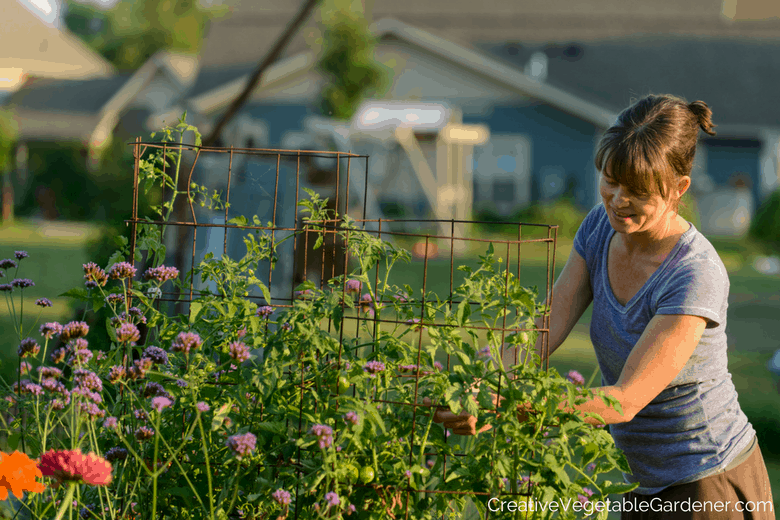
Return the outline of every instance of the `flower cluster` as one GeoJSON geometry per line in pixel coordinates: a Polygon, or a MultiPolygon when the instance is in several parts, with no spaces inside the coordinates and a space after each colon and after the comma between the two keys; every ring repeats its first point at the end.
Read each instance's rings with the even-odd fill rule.
{"type": "Polygon", "coordinates": [[[178,278],[179,274],[179,270],[175,267],[160,266],[153,268],[147,269],[143,275],[146,280],[152,280],[160,284],[170,280],[178,278]]]}
{"type": "Polygon", "coordinates": [[[18,265],[14,260],[10,259],[3,259],[5,260],[0,260],[0,269],[9,269],[18,267],[18,265]]]}
{"type": "Polygon", "coordinates": [[[261,317],[267,317],[271,315],[274,311],[274,308],[270,306],[263,306],[258,308],[256,312],[256,316],[261,317]]]}
{"type": "Polygon", "coordinates": [[[585,380],[581,373],[575,370],[571,370],[566,374],[566,379],[576,385],[585,385],[585,380]]]}
{"type": "Polygon", "coordinates": [[[89,331],[89,327],[86,322],[78,321],[73,321],[63,326],[60,334],[60,338],[62,342],[66,343],[72,339],[85,337],[89,331]]]}
{"type": "Polygon", "coordinates": [[[91,485],[108,485],[112,479],[112,465],[106,460],[93,453],[83,454],[79,449],[75,450],[50,450],[42,455],[38,466],[43,476],[50,476],[56,479],[60,484],[68,481],[81,482],[91,485]]]}
{"type": "Polygon", "coordinates": [[[127,262],[120,262],[115,264],[109,269],[108,274],[109,278],[114,279],[118,279],[131,278],[135,276],[137,270],[133,265],[127,262]]]}
{"type": "Polygon", "coordinates": [[[348,280],[346,283],[345,289],[348,294],[359,294],[362,287],[362,283],[358,280],[348,280]]]}
{"type": "Polygon", "coordinates": [[[316,424],[312,426],[312,427],[310,432],[318,437],[318,443],[320,448],[324,449],[332,445],[333,441],[333,432],[332,428],[326,425],[322,424],[316,424]]]}
{"type": "Polygon", "coordinates": [[[278,489],[272,493],[272,498],[280,505],[289,505],[291,502],[291,494],[287,491],[282,489],[278,489]]]}
{"type": "Polygon", "coordinates": [[[162,410],[172,405],[173,401],[167,397],[163,396],[157,396],[152,399],[151,403],[153,408],[158,412],[162,412],[162,410]]]}
{"type": "Polygon", "coordinates": [[[22,340],[18,350],[18,355],[23,358],[28,357],[33,357],[37,355],[40,351],[40,347],[34,339],[30,338],[26,338],[22,340]]]}
{"type": "Polygon", "coordinates": [[[366,293],[361,296],[359,304],[360,312],[366,313],[370,317],[374,317],[375,313],[375,304],[373,299],[370,294],[366,293]]]}
{"type": "Polygon", "coordinates": [[[353,411],[351,411],[346,414],[343,417],[345,421],[345,423],[350,423],[353,425],[357,425],[359,421],[359,417],[357,413],[353,411]]]}
{"type": "Polygon", "coordinates": [[[89,286],[105,286],[108,280],[108,277],[103,269],[93,262],[83,264],[85,283],[89,286]]]}
{"type": "Polygon", "coordinates": [[[52,307],[53,305],[51,301],[47,298],[38,298],[40,299],[36,300],[35,305],[42,307],[52,307]]]}
{"type": "Polygon", "coordinates": [[[32,280],[28,279],[14,279],[11,283],[12,287],[17,287],[22,289],[31,287],[35,286],[34,282],[32,280]]]}
{"type": "Polygon", "coordinates": [[[226,443],[227,447],[231,449],[239,460],[246,456],[250,455],[256,446],[256,436],[249,432],[242,435],[236,435],[229,437],[226,443]]]}
{"type": "Polygon", "coordinates": [[[381,372],[385,370],[385,363],[378,361],[369,361],[364,365],[363,370],[368,373],[372,377],[374,377],[381,372]]]}
{"type": "Polygon", "coordinates": [[[140,338],[140,333],[138,329],[134,324],[130,323],[122,323],[116,331],[117,338],[120,343],[131,342],[137,342],[140,338]]]}
{"type": "Polygon", "coordinates": [[[197,333],[187,332],[181,332],[174,340],[170,350],[173,352],[181,352],[187,354],[191,351],[201,346],[203,342],[199,335],[197,333]]]}
{"type": "Polygon", "coordinates": [[[236,341],[229,344],[229,354],[232,360],[239,363],[248,360],[250,356],[250,352],[248,347],[244,343],[236,341]]]}
{"type": "Polygon", "coordinates": [[[168,364],[168,355],[166,351],[159,347],[155,346],[148,346],[143,352],[142,357],[150,359],[155,365],[164,365],[168,364]]]}

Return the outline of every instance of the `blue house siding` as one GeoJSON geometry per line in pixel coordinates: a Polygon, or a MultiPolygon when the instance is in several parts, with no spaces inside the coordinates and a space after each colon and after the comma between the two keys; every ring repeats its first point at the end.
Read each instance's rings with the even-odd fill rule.
{"type": "Polygon", "coordinates": [[[727,186],[731,176],[736,173],[742,172],[748,175],[752,182],[751,190],[756,201],[760,200],[759,185],[759,168],[761,145],[759,140],[717,139],[709,139],[705,141],[707,148],[707,172],[717,186],[727,186]]]}
{"type": "MultiPolygon", "coordinates": [[[[594,125],[545,104],[538,104],[529,106],[497,106],[489,113],[484,116],[476,116],[464,115],[464,123],[472,124],[479,123],[485,124],[489,127],[491,134],[520,133],[529,135],[531,139],[531,172],[534,184],[540,182],[539,173],[541,168],[548,166],[562,166],[569,177],[575,179],[577,187],[575,193],[576,202],[584,208],[592,208],[595,183],[592,164],[594,143],[598,130],[594,125]]],[[[534,189],[534,197],[538,196],[538,189],[534,189]]]]}

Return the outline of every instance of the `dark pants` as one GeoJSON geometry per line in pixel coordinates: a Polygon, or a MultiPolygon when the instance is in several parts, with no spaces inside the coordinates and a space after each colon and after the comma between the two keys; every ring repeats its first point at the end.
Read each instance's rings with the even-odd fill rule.
{"type": "Polygon", "coordinates": [[[758,445],[753,452],[744,462],[729,470],[694,482],[669,487],[657,494],[651,495],[642,495],[631,492],[625,497],[625,501],[639,506],[640,511],[626,511],[621,507],[621,520],[734,520],[738,519],[763,520],[775,520],[772,493],[766,467],[758,445]],[[642,511],[642,502],[646,511],[642,511]]]}

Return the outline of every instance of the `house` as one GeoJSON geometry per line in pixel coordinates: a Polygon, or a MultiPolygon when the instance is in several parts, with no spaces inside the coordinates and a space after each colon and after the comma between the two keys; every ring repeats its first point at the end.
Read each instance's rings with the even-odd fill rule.
{"type": "Polygon", "coordinates": [[[572,45],[523,45],[516,42],[485,45],[484,50],[516,66],[530,67],[535,59],[545,70],[545,82],[591,102],[599,103],[618,111],[630,104],[631,100],[650,93],[670,93],[682,96],[690,101],[703,100],[712,108],[717,136],[702,134],[692,186],[703,214],[702,225],[713,234],[740,234],[746,231],[755,208],[780,186],[780,107],[773,102],[780,72],[776,59],[780,44],[765,40],[728,40],[706,37],[692,38],[673,37],[659,38],[635,37],[595,43],[572,45]],[[723,206],[732,205],[733,214],[724,220],[723,206]]]}

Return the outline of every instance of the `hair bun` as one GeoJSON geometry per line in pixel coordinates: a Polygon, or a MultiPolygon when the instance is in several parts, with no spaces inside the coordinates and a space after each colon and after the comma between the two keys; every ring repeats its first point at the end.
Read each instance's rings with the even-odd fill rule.
{"type": "Polygon", "coordinates": [[[689,110],[697,117],[698,123],[702,130],[708,134],[714,136],[717,134],[713,129],[716,125],[712,121],[712,111],[706,103],[702,101],[695,101],[688,104],[689,110]]]}

